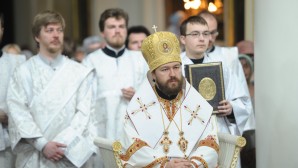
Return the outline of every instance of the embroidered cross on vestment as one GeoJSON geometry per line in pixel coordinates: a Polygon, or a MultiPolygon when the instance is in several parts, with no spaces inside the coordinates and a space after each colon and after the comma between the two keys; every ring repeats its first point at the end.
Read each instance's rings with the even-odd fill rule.
{"type": "Polygon", "coordinates": [[[137,110],[132,111],[132,113],[130,114],[134,115],[138,113],[139,112],[144,112],[144,113],[148,119],[151,119],[151,115],[149,114],[147,110],[148,108],[149,107],[155,104],[157,102],[154,102],[154,101],[146,105],[147,104],[142,103],[141,99],[140,99],[138,96],[137,101],[140,105],[140,108],[137,110]]]}
{"type": "Polygon", "coordinates": [[[189,107],[185,106],[184,107],[185,109],[191,113],[191,117],[189,121],[188,120],[188,125],[191,125],[194,118],[195,120],[196,118],[203,123],[204,123],[204,120],[199,117],[198,112],[200,108],[200,105],[198,105],[196,109],[197,110],[191,110],[189,107]]]}

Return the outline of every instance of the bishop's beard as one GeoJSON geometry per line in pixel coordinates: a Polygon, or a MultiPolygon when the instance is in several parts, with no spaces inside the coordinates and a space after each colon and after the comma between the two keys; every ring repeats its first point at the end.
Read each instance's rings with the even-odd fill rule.
{"type": "Polygon", "coordinates": [[[182,90],[183,81],[182,78],[179,79],[175,77],[172,77],[164,83],[159,82],[157,78],[156,81],[156,82],[159,89],[165,94],[169,96],[176,95],[182,90]],[[177,83],[170,83],[174,81],[177,81],[177,83]]]}

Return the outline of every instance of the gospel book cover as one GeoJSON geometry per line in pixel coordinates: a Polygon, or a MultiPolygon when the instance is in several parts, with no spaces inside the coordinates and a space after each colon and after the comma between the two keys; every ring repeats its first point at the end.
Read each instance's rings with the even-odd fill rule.
{"type": "Polygon", "coordinates": [[[208,101],[213,108],[213,113],[218,113],[218,109],[217,108],[219,104],[219,102],[225,99],[224,82],[222,66],[222,62],[213,62],[209,63],[195,64],[185,65],[185,76],[190,84],[208,101]]]}

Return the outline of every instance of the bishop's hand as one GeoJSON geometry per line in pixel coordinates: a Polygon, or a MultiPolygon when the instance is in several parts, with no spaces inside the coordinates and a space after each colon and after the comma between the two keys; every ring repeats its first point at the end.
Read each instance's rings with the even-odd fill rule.
{"type": "Polygon", "coordinates": [[[174,158],[176,159],[172,159],[167,163],[166,164],[165,168],[191,168],[193,167],[190,161],[185,159],[179,158],[174,158]]]}

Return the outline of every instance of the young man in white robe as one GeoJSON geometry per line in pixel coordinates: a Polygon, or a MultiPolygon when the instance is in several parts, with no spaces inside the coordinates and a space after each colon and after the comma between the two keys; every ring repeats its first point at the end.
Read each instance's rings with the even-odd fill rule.
{"type": "Polygon", "coordinates": [[[39,53],[17,68],[16,69],[10,81],[7,96],[9,122],[9,132],[12,150],[17,154],[15,167],[19,168],[28,167],[45,167],[49,168],[74,167],[88,167],[88,160],[92,154],[96,152],[96,148],[93,143],[95,132],[93,121],[94,109],[92,90],[93,75],[92,70],[85,67],[69,59],[65,56],[61,55],[63,47],[63,40],[65,25],[64,19],[59,13],[52,11],[43,11],[35,16],[33,23],[32,32],[39,49],[39,53]]]}
{"type": "MultiPolygon", "coordinates": [[[[233,135],[237,135],[241,136],[246,127],[246,125],[252,112],[252,107],[246,105],[251,103],[249,95],[247,95],[238,78],[227,65],[223,63],[223,72],[225,91],[225,100],[220,101],[218,107],[218,114],[216,114],[218,128],[218,132],[228,133],[233,135]]],[[[202,17],[198,16],[192,16],[183,21],[180,27],[181,34],[180,39],[181,43],[185,46],[185,53],[181,53],[182,65],[190,64],[194,64],[214,62],[223,62],[223,59],[219,57],[212,57],[205,53],[207,49],[210,37],[210,33],[209,28],[206,21],[202,17]]],[[[238,167],[240,167],[240,161],[238,161],[238,167]]]]}
{"type": "MultiPolygon", "coordinates": [[[[7,115],[8,109],[6,101],[7,91],[9,81],[14,69],[26,60],[26,57],[23,55],[8,54],[8,53],[0,51],[0,105],[0,160],[1,166],[5,167],[6,168],[14,168],[15,156],[12,152],[11,148],[10,147],[10,142],[8,132],[8,119],[7,115]]],[[[3,16],[0,12],[0,43],[1,43],[4,30],[4,27],[3,16]]]]}
{"type": "Polygon", "coordinates": [[[123,164],[127,166],[140,167],[164,167],[168,168],[181,167],[191,168],[194,167],[211,167],[213,168],[217,166],[218,153],[219,149],[216,129],[210,122],[211,115],[213,110],[211,106],[185,79],[182,74],[179,42],[175,34],[168,32],[156,32],[146,38],[143,42],[141,50],[150,68],[147,78],[133,97],[128,107],[124,125],[124,133],[121,142],[123,146],[121,157],[123,164]]]}
{"type": "Polygon", "coordinates": [[[96,69],[97,84],[96,114],[96,119],[99,124],[98,131],[99,136],[113,140],[118,140],[121,132],[122,123],[122,119],[124,115],[128,104],[135,92],[145,78],[148,67],[140,51],[132,51],[125,48],[125,41],[127,36],[128,16],[126,12],[118,8],[112,8],[104,11],[101,15],[99,21],[99,28],[102,36],[106,42],[106,47],[95,51],[89,54],[83,62],[86,66],[91,67],[96,69]]]}
{"type": "MultiPolygon", "coordinates": [[[[235,135],[242,135],[243,132],[247,123],[247,121],[252,111],[251,107],[247,108],[247,101],[251,99],[246,93],[244,89],[239,82],[239,80],[234,73],[232,73],[231,69],[224,64],[223,65],[223,71],[225,91],[225,96],[226,100],[222,100],[218,105],[219,113],[217,116],[219,132],[223,132],[228,133],[235,135]],[[233,120],[233,122],[229,122],[233,120]]],[[[202,17],[198,16],[191,16],[182,23],[180,28],[181,32],[180,41],[185,47],[186,52],[181,54],[182,61],[183,65],[189,64],[193,64],[213,62],[223,62],[222,59],[211,57],[207,54],[205,52],[208,46],[209,41],[210,37],[210,32],[206,21],[202,17]]]]}

